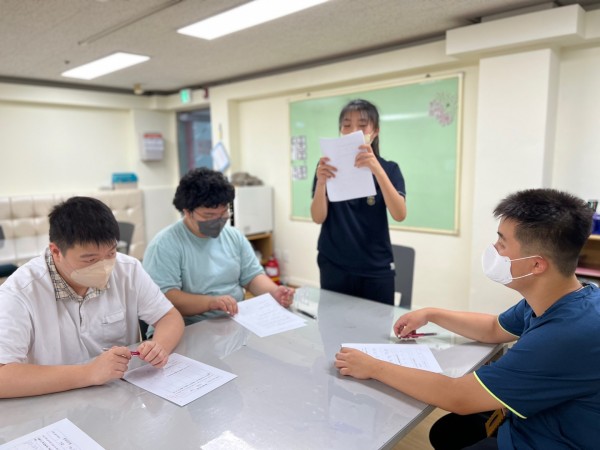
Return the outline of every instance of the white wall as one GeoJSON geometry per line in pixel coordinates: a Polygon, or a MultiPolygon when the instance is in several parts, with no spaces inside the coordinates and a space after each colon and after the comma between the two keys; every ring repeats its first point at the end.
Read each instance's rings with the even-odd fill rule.
{"type": "Polygon", "coordinates": [[[558,96],[557,121],[555,143],[555,161],[553,173],[553,186],[576,193],[586,199],[600,199],[600,123],[599,119],[600,93],[600,44],[599,46],[564,49],[561,54],[560,81],[558,96]]]}
{"type": "Polygon", "coordinates": [[[133,172],[138,175],[139,185],[145,192],[145,205],[147,240],[159,230],[178,218],[170,202],[178,179],[175,119],[173,112],[153,110],[151,99],[127,95],[119,95],[64,89],[0,84],[0,195],[14,195],[90,191],[110,186],[112,172],[133,172]],[[162,132],[166,145],[165,157],[162,161],[142,162],[139,156],[139,139],[142,132],[162,132]]]}
{"type": "Polygon", "coordinates": [[[547,49],[481,59],[480,65],[480,83],[478,95],[478,130],[475,174],[474,209],[482,213],[474,215],[471,254],[471,274],[470,309],[491,312],[508,308],[519,294],[496,284],[492,284],[481,274],[481,249],[497,240],[496,222],[491,213],[500,199],[517,190],[540,187],[551,187],[548,167],[552,164],[553,139],[548,139],[547,131],[555,126],[557,63],[556,53],[547,49]]]}
{"type": "Polygon", "coordinates": [[[27,104],[0,104],[0,121],[2,128],[0,135],[0,148],[7,154],[2,159],[2,176],[0,181],[2,193],[6,195],[53,192],[64,192],[82,187],[94,189],[109,182],[111,173],[131,166],[128,161],[128,116],[126,111],[82,108],[27,104]]]}
{"type": "Polygon", "coordinates": [[[264,183],[274,187],[275,237],[274,251],[280,262],[283,276],[297,284],[310,284],[318,286],[318,269],[316,265],[316,241],[320,227],[310,222],[289,221],[291,214],[289,135],[288,110],[287,97],[278,97],[251,101],[247,101],[239,103],[239,134],[241,142],[248,143],[241,155],[238,163],[243,170],[260,177],[264,183]]]}

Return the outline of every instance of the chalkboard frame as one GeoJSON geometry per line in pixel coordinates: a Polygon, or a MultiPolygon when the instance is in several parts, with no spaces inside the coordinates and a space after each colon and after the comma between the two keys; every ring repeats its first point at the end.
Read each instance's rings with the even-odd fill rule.
{"type": "Polygon", "coordinates": [[[353,98],[364,98],[374,103],[380,111],[380,145],[382,158],[398,162],[406,181],[408,214],[405,222],[395,222],[388,213],[390,228],[399,230],[452,235],[459,235],[461,160],[463,73],[432,77],[428,76],[416,80],[402,81],[398,80],[327,91],[309,92],[289,98],[290,174],[290,190],[291,220],[310,221],[311,188],[316,165],[321,153],[318,143],[319,137],[334,137],[338,135],[337,119],[342,106],[353,98]],[[416,156],[408,151],[418,148],[423,152],[422,146],[426,148],[424,156],[416,156]],[[410,134],[416,141],[408,142],[410,134]],[[424,143],[420,147],[414,143],[424,143]]]}

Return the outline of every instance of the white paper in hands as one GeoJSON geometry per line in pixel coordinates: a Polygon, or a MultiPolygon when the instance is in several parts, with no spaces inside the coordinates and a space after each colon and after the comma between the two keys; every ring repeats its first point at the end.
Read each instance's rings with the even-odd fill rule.
{"type": "Polygon", "coordinates": [[[169,356],[168,364],[163,368],[156,368],[148,364],[126,372],[123,378],[127,381],[154,394],[164,398],[178,405],[183,406],[237,377],[236,375],[191,359],[179,354],[174,353],[169,356]]]}
{"type": "Polygon", "coordinates": [[[342,136],[338,138],[320,138],[320,145],[323,156],[330,158],[328,163],[336,168],[335,177],[327,179],[327,194],[329,201],[334,202],[377,195],[372,173],[369,168],[365,167],[358,168],[354,166],[357,153],[363,151],[359,147],[365,143],[365,138],[363,133],[360,129],[359,131],[342,136]]]}
{"type": "Polygon", "coordinates": [[[232,319],[251,331],[260,337],[264,337],[293,329],[299,328],[306,325],[306,321],[281,306],[269,293],[238,303],[238,313],[232,319]]]}
{"type": "Polygon", "coordinates": [[[377,344],[343,343],[342,347],[354,348],[363,352],[377,359],[406,367],[414,368],[439,373],[443,372],[433,354],[428,346],[419,344],[411,345],[385,344],[377,344]]]}

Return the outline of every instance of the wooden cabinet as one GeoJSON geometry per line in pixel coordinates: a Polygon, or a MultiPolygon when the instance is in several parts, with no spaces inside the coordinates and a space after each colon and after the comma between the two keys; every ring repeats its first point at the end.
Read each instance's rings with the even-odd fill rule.
{"type": "Polygon", "coordinates": [[[576,268],[576,273],[579,277],[592,279],[597,282],[600,281],[600,235],[592,234],[588,239],[581,252],[577,269],[576,268]]]}
{"type": "Polygon", "coordinates": [[[260,233],[246,236],[248,240],[249,240],[255,251],[260,252],[261,256],[261,264],[264,266],[268,260],[273,254],[273,244],[272,233],[268,232],[269,233],[260,233]]]}
{"type": "MultiPolygon", "coordinates": [[[[246,235],[246,237],[249,241],[254,249],[256,251],[260,252],[261,256],[260,263],[264,266],[267,262],[269,258],[273,255],[273,246],[272,233],[267,232],[265,233],[261,233],[249,235],[246,235]]],[[[249,291],[245,291],[245,300],[254,297],[249,291]]]]}

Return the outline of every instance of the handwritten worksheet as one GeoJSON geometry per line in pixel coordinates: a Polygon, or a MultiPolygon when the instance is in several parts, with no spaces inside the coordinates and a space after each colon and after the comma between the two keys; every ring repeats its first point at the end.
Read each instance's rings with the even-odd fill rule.
{"type": "Polygon", "coordinates": [[[238,313],[232,319],[251,331],[260,337],[264,337],[290,330],[306,326],[306,321],[283,307],[269,294],[265,294],[238,303],[238,313]]]}
{"type": "Polygon", "coordinates": [[[424,345],[373,344],[345,343],[341,347],[355,348],[375,358],[380,360],[407,367],[419,369],[439,373],[443,372],[432,352],[430,348],[424,345]]]}
{"type": "Polygon", "coordinates": [[[359,147],[365,143],[365,138],[362,130],[335,138],[321,138],[320,143],[322,154],[330,159],[328,164],[337,168],[335,177],[327,179],[327,194],[329,201],[335,202],[377,195],[372,173],[369,168],[365,167],[357,168],[355,164],[356,155],[362,151],[359,147]]]}
{"type": "Polygon", "coordinates": [[[126,372],[123,378],[127,381],[154,394],[164,398],[178,405],[183,406],[234,379],[236,375],[191,359],[179,354],[172,353],[167,364],[164,368],[156,368],[151,365],[145,365],[126,372]]]}
{"type": "Polygon", "coordinates": [[[76,426],[69,419],[64,419],[2,445],[0,445],[0,450],[105,450],[101,446],[76,426]]]}

